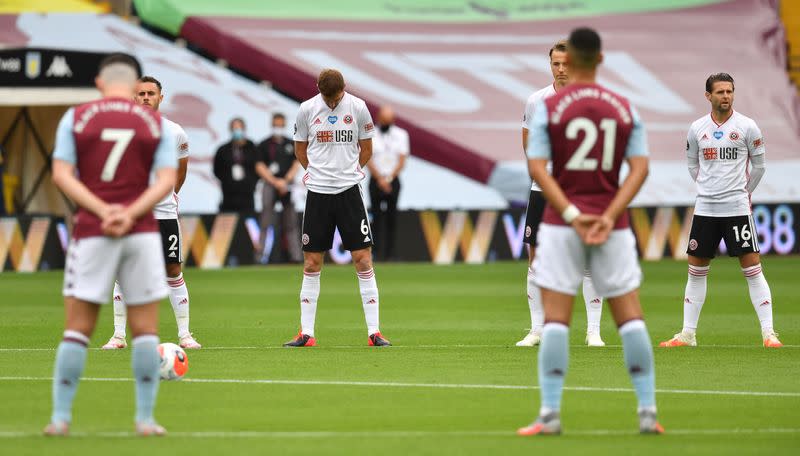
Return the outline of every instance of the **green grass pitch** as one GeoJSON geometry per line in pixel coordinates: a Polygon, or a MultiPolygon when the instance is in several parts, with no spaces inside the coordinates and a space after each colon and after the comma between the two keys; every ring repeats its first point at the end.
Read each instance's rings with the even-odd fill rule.
{"type": "MultiPolygon", "coordinates": [[[[299,319],[298,293],[302,275],[300,267],[241,268],[216,271],[188,270],[185,275],[191,297],[192,329],[204,348],[189,353],[190,371],[184,382],[162,382],[156,416],[171,434],[161,440],[132,438],[133,384],[130,380],[130,350],[107,352],[96,350],[111,334],[111,307],[103,308],[75,405],[71,438],[49,439],[38,436],[50,414],[50,382],[55,348],[62,332],[61,273],[0,275],[0,455],[78,454],[82,455],[159,454],[405,454],[540,454],[632,454],[800,454],[800,312],[796,290],[800,258],[765,258],[764,269],[774,297],[776,326],[786,347],[775,350],[762,349],[758,323],[736,260],[716,259],[709,277],[709,293],[700,322],[697,349],[655,349],[659,412],[666,436],[636,435],[635,399],[622,360],[620,341],[606,307],[601,330],[608,348],[584,348],[585,314],[582,304],[576,305],[571,334],[570,362],[562,414],[564,433],[561,437],[520,438],[513,431],[533,419],[539,407],[536,368],[537,349],[513,347],[529,327],[524,262],[445,266],[405,264],[375,266],[381,295],[382,331],[396,346],[381,349],[369,348],[353,267],[327,266],[323,271],[317,323],[318,348],[286,349],[280,345],[296,333],[299,319]]],[[[644,263],[645,280],[641,295],[653,344],[668,338],[681,328],[685,262],[644,263]]],[[[175,341],[174,316],[165,300],[160,321],[162,341],[175,341]]]]}

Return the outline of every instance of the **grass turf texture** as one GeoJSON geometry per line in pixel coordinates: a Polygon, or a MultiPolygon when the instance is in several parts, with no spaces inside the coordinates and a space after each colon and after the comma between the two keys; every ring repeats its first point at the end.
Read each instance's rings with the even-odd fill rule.
{"type": "MultiPolygon", "coordinates": [[[[286,349],[279,346],[295,334],[299,319],[297,297],[302,275],[299,267],[242,268],[217,271],[188,270],[185,275],[191,296],[192,330],[205,349],[189,352],[190,370],[185,382],[162,382],[156,416],[172,435],[158,441],[129,437],[132,430],[133,386],[132,381],[83,381],[79,387],[70,439],[47,439],[37,435],[48,420],[54,351],[62,332],[61,273],[0,275],[0,454],[252,454],[532,454],[729,454],[792,453],[800,447],[800,345],[800,314],[794,292],[799,258],[766,258],[764,265],[774,298],[776,326],[788,347],[774,351],[761,348],[760,331],[737,262],[722,257],[713,264],[696,349],[655,349],[658,387],[658,400],[660,419],[669,434],[657,437],[636,435],[635,397],[631,391],[565,391],[562,417],[565,435],[554,438],[521,438],[512,432],[533,419],[538,409],[535,349],[513,347],[529,325],[523,262],[474,266],[376,265],[381,301],[382,331],[396,346],[382,349],[369,348],[353,267],[327,266],[323,272],[317,322],[318,348],[286,349]],[[209,379],[289,381],[285,383],[200,382],[209,379]],[[764,392],[768,395],[723,395],[718,391],[764,392]],[[334,382],[374,382],[368,385],[330,384],[334,382]],[[491,388],[480,385],[513,385],[519,388],[491,388]],[[429,384],[450,384],[454,387],[438,388],[429,384]]],[[[591,349],[584,346],[585,312],[580,301],[574,311],[567,387],[630,388],[618,336],[606,306],[601,333],[609,348],[591,349]]],[[[681,329],[685,262],[644,263],[645,280],[641,296],[654,346],[681,329]]],[[[112,333],[111,306],[102,310],[84,377],[110,379],[130,379],[130,349],[110,352],[96,350],[112,333]]],[[[160,322],[162,341],[176,341],[173,312],[165,299],[160,322]]]]}

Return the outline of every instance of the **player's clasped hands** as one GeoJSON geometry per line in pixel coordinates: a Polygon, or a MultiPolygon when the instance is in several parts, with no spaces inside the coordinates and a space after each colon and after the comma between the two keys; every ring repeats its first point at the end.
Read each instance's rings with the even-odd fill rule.
{"type": "Polygon", "coordinates": [[[614,221],[610,217],[603,215],[580,214],[573,220],[571,224],[581,238],[584,243],[588,245],[601,245],[607,240],[614,225],[614,221]]]}
{"type": "Polygon", "coordinates": [[[103,211],[99,214],[102,221],[101,227],[105,236],[116,237],[120,237],[128,233],[134,224],[134,220],[125,207],[119,204],[110,204],[105,207],[103,211]]]}

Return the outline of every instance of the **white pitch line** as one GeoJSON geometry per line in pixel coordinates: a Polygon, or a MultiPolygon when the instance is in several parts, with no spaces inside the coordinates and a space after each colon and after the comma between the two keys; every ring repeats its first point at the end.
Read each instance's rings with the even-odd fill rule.
{"type": "MultiPolygon", "coordinates": [[[[188,383],[231,384],[293,385],[349,386],[364,387],[432,388],[437,389],[477,389],[500,390],[538,390],[540,386],[532,385],[473,384],[425,383],[391,382],[348,381],[324,380],[291,380],[269,379],[204,379],[190,378],[181,381],[188,383]]],[[[660,394],[712,395],[735,396],[776,397],[800,397],[800,392],[735,391],[723,390],[657,389],[656,392],[660,394]]],[[[621,388],[578,386],[565,386],[564,390],[569,391],[625,393],[635,392],[630,388],[621,388]]],[[[52,381],[52,377],[14,376],[0,377],[0,381],[52,381]]],[[[83,381],[98,382],[133,382],[132,378],[104,378],[89,377],[80,379],[83,381]]]]}
{"type": "MultiPolygon", "coordinates": [[[[461,430],[459,431],[207,431],[169,432],[168,437],[215,438],[229,439],[234,438],[270,438],[289,439],[300,438],[304,439],[313,438],[371,438],[446,437],[512,437],[516,435],[513,430],[461,430]]],[[[779,428],[745,429],[729,428],[731,429],[667,429],[666,435],[730,435],[753,434],[800,434],[800,428],[779,428]]],[[[600,429],[588,430],[564,431],[566,436],[635,436],[639,434],[634,430],[600,429]]],[[[72,432],[69,437],[133,438],[137,435],[132,432],[72,432]]],[[[0,438],[18,438],[41,437],[41,432],[13,431],[0,431],[0,438]]]]}
{"type": "MultiPolygon", "coordinates": [[[[400,345],[392,346],[389,350],[424,349],[451,349],[474,348],[491,348],[510,349],[524,351],[532,347],[516,347],[512,345],[479,345],[463,344],[441,345],[426,345],[400,345]]],[[[289,348],[277,345],[271,345],[267,346],[230,346],[204,347],[201,351],[250,350],[292,350],[289,348]]],[[[719,348],[752,349],[765,350],[762,346],[756,344],[742,345],[726,345],[704,345],[694,348],[684,348],[679,350],[689,350],[707,348],[719,348]]],[[[335,345],[327,346],[323,345],[314,347],[314,350],[337,349],[372,349],[364,345],[335,345]]],[[[0,352],[22,352],[55,351],[55,347],[50,348],[0,348],[0,352]]],[[[588,347],[583,344],[575,344],[570,347],[582,348],[586,348],[592,351],[602,350],[602,348],[588,347]]],[[[604,348],[622,348],[622,345],[616,344],[608,344],[604,348]]],[[[783,348],[800,348],[800,345],[784,345],[783,348]]],[[[98,347],[89,349],[95,351],[105,351],[98,347]]],[[[659,347],[654,347],[657,351],[661,351],[659,347]]]]}

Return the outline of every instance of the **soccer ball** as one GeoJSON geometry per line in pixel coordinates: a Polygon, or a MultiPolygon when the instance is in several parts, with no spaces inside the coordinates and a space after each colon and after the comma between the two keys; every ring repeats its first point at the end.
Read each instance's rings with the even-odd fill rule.
{"type": "Polygon", "coordinates": [[[161,358],[160,367],[160,376],[162,380],[178,380],[182,379],[188,370],[189,365],[187,356],[184,350],[179,346],[173,343],[161,343],[158,347],[158,352],[161,358]]]}

